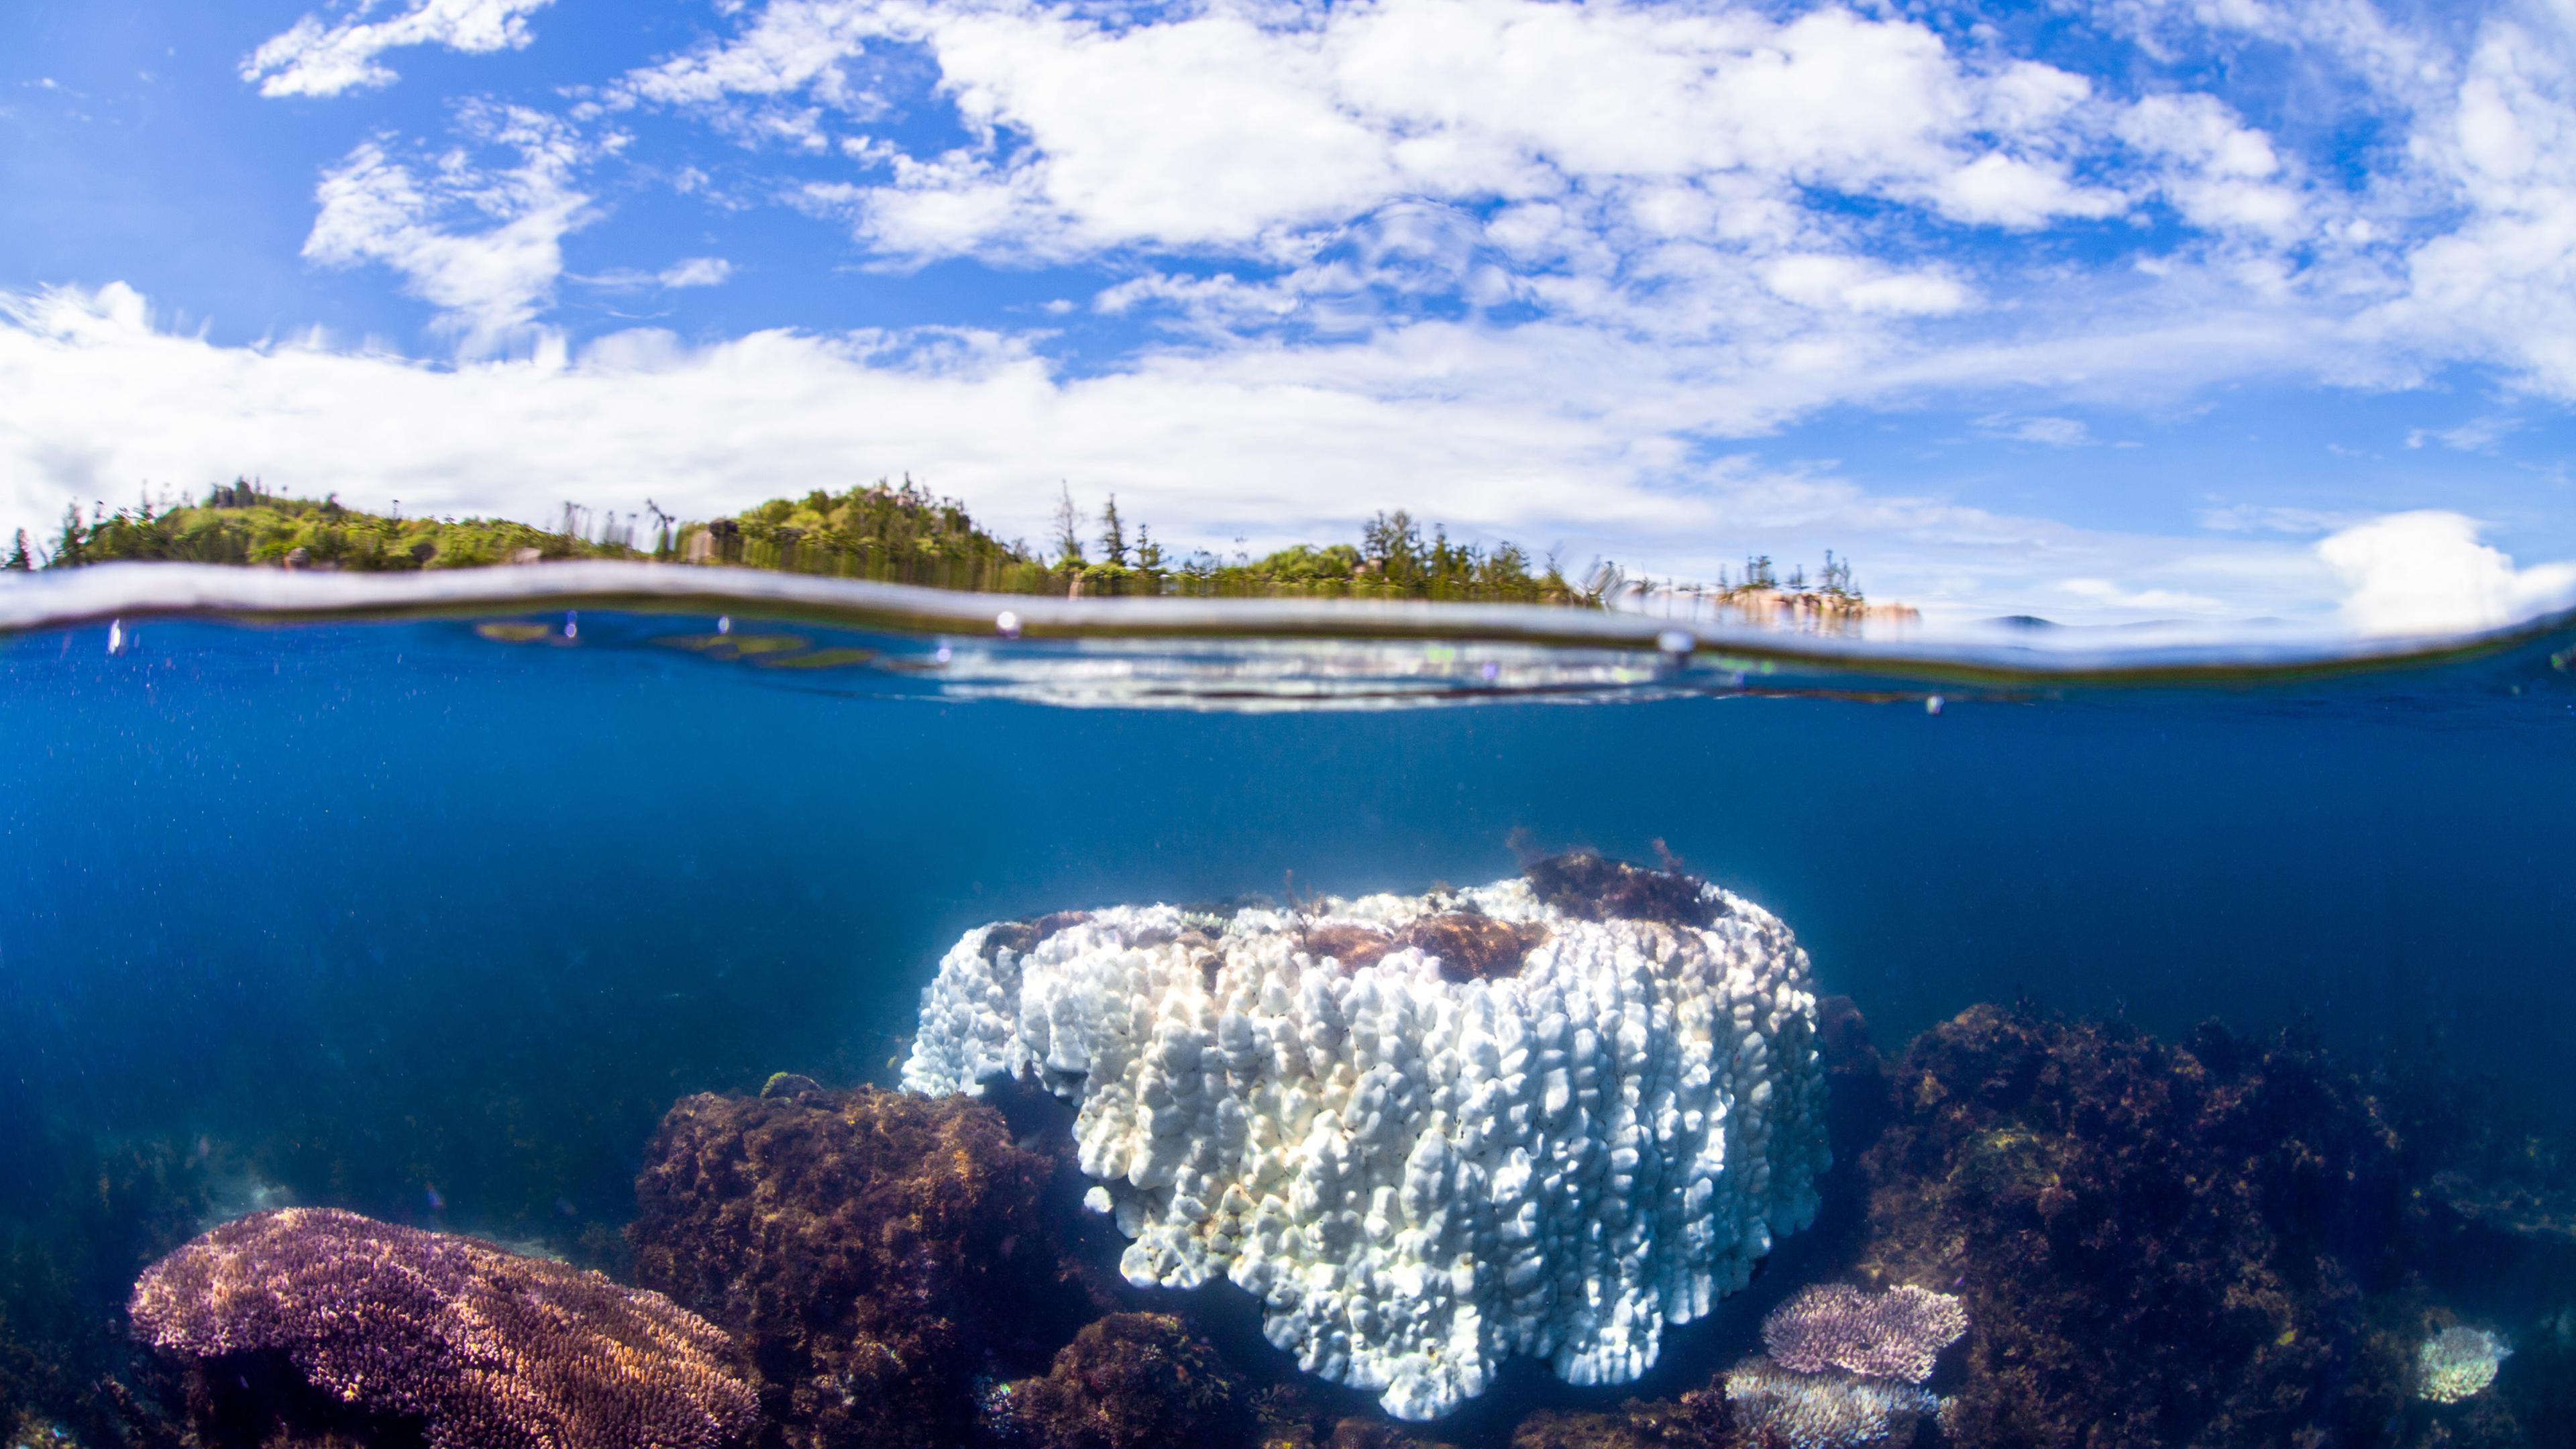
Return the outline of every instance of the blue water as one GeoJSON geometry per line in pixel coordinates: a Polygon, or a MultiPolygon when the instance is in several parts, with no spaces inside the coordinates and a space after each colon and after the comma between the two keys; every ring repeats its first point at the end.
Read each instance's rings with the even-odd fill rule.
{"type": "MultiPolygon", "coordinates": [[[[2564,1073],[2576,1021],[2576,681],[2549,661],[2561,638],[2449,665],[2191,689],[1951,691],[1944,700],[1698,695],[1631,702],[1252,714],[952,700],[881,669],[775,672],[645,642],[713,621],[584,616],[580,641],[496,642],[457,622],[263,628],[171,621],[33,635],[0,642],[0,1224],[21,1246],[68,1230],[98,1164],[158,1142],[244,1203],[263,1191],[419,1223],[571,1244],[586,1225],[621,1221],[652,1124],[677,1096],[796,1069],[830,1081],[884,1080],[939,951],[972,924],[1085,904],[1484,882],[1513,872],[1517,849],[1584,845],[1642,860],[1663,849],[1783,915],[1812,951],[1824,989],[1850,994],[1889,1043],[1979,1001],[2029,1000],[2176,1034],[2213,1015],[2243,1033],[2307,1022],[2330,1046],[2447,1062],[2550,1132],[2576,1129],[2564,1073]]],[[[107,1288],[134,1228],[109,1228],[67,1257],[107,1288]]]]}

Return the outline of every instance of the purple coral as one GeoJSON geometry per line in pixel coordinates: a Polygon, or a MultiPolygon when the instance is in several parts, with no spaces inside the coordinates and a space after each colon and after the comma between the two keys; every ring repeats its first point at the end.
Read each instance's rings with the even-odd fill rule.
{"type": "Polygon", "coordinates": [[[1798,1373],[1817,1373],[1834,1366],[1860,1374],[1918,1383],[1929,1377],[1941,1351],[1965,1333],[1968,1320],[1959,1298],[1908,1285],[1873,1295],[1845,1282],[1807,1286],[1765,1319],[1762,1336],[1774,1362],[1798,1373]]]}
{"type": "Polygon", "coordinates": [[[746,1438],[758,1424],[758,1400],[728,1364],[733,1347],[727,1334],[656,1293],[624,1288],[600,1275],[457,1236],[431,1233],[329,1209],[288,1209],[252,1214],[202,1235],[145,1270],[128,1307],[138,1333],[156,1349],[184,1359],[279,1353],[313,1386],[342,1402],[379,1414],[418,1419],[430,1449],[706,1449],[746,1438]]]}

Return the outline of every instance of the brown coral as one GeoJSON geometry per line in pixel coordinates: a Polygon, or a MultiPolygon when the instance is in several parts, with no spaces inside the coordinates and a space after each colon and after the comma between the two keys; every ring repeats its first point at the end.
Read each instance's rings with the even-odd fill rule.
{"type": "Polygon", "coordinates": [[[1708,927],[1714,924],[1723,907],[1705,895],[1705,881],[1674,870],[1654,870],[1607,858],[1587,849],[1539,859],[1524,868],[1536,896],[1569,916],[1596,921],[1619,919],[1655,921],[1676,926],[1708,927]]]}
{"type": "Polygon", "coordinates": [[[1207,1344],[1190,1334],[1178,1319],[1162,1314],[1121,1313],[1090,1323],[1057,1356],[1048,1376],[1016,1382],[1008,1389],[1006,1418],[1013,1437],[1030,1449],[1211,1449],[1246,1441],[1251,1423],[1240,1380],[1207,1344]]]}
{"type": "MultiPolygon", "coordinates": [[[[745,1438],[757,1424],[757,1400],[730,1366],[732,1344],[724,1332],[655,1293],[621,1287],[597,1273],[511,1253],[473,1239],[382,1223],[344,1210],[291,1208],[249,1215],[192,1241],[148,1268],[134,1287],[128,1310],[138,1333],[158,1351],[200,1364],[242,1356],[282,1356],[309,1385],[369,1414],[413,1422],[430,1449],[706,1449],[745,1438]]],[[[247,1390],[253,1364],[223,1371],[247,1390]]]]}
{"type": "Polygon", "coordinates": [[[788,1446],[910,1446],[965,1443],[978,1416],[972,1384],[989,1358],[1034,1369],[1096,1312],[1088,1295],[1063,1275],[1041,1205],[1054,1160],[1014,1145],[1000,1113],[978,1101],[866,1090],[812,1091],[759,1100],[701,1094],[680,1101],[665,1118],[638,1181],[639,1218],[631,1229],[639,1279],[741,1333],[759,1373],[764,1403],[788,1446]]]}
{"type": "Polygon", "coordinates": [[[1959,1298],[1908,1285],[1872,1295],[1848,1283],[1811,1284],[1772,1312],[1762,1325],[1764,1341],[1774,1362],[1797,1373],[1816,1373],[1831,1368],[1918,1383],[1929,1377],[1942,1350],[1966,1333],[1967,1319],[1959,1298]]]}

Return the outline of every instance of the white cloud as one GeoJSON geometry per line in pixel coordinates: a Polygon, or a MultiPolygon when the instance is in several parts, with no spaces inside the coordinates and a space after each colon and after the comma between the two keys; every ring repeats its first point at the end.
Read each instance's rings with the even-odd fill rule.
{"type": "Polygon", "coordinates": [[[2227,105],[2205,94],[2151,95],[2125,110],[2117,124],[2118,133],[2132,145],[2161,159],[2168,167],[2159,187],[2192,225],[2214,232],[2250,232],[2279,242],[2294,239],[2307,230],[2302,199],[2270,137],[2243,125],[2227,105]]]}
{"type": "MultiPolygon", "coordinates": [[[[258,83],[264,96],[335,96],[351,90],[391,85],[398,77],[377,59],[386,49],[437,44],[475,55],[525,47],[533,38],[525,18],[551,0],[417,0],[410,10],[380,22],[354,17],[329,25],[309,13],[290,28],[262,44],[241,66],[242,79],[258,83]]],[[[359,17],[373,8],[372,0],[357,7],[359,17]]]]}
{"type": "Polygon", "coordinates": [[[731,279],[733,268],[731,262],[723,258],[699,257],[685,259],[666,269],[658,275],[659,286],[670,289],[719,286],[731,279]]]}
{"type": "Polygon", "coordinates": [[[2004,414],[1992,414],[1975,419],[1974,426],[1983,435],[2017,442],[2055,447],[2080,447],[2094,442],[2088,424],[2079,419],[2054,416],[2019,416],[2004,414]]]}
{"type": "Polygon", "coordinates": [[[2455,512],[2423,510],[2388,515],[2338,531],[2316,545],[2317,556],[2333,569],[2345,587],[2342,617],[2356,632],[2372,635],[2423,635],[2495,627],[2576,602],[2576,561],[2518,568],[2507,554],[2479,541],[2480,524],[2455,512]]]}
{"type": "Polygon", "coordinates": [[[2159,588],[2125,589],[2110,580],[2087,577],[2064,579],[2059,586],[2063,592],[2096,608],[2106,608],[2129,614],[2224,617],[2234,612],[2225,602],[2208,596],[2159,588]]]}
{"type": "Polygon", "coordinates": [[[574,172],[587,150],[571,130],[559,121],[525,109],[468,108],[465,129],[485,144],[514,153],[514,164],[487,170],[463,147],[420,162],[398,159],[383,139],[364,142],[324,176],[316,191],[319,210],[302,252],[307,259],[330,266],[384,265],[402,276],[404,290],[439,309],[438,328],[455,336],[462,354],[483,355],[529,337],[563,269],[561,238],[592,218],[590,198],[575,187],[574,172]]]}
{"type": "Polygon", "coordinates": [[[1503,0],[1384,0],[1317,11],[1216,7],[1153,21],[1109,23],[1076,8],[1027,3],[932,5],[910,0],[772,0],[733,38],[629,75],[613,100],[686,107],[741,130],[746,99],[771,109],[803,96],[846,109],[863,90],[851,67],[895,49],[926,57],[974,142],[942,153],[888,155],[885,181],[826,185],[862,236],[894,256],[1061,257],[1114,246],[1214,246],[1270,256],[1301,230],[1332,226],[1406,196],[1471,202],[1652,191],[1738,177],[1773,199],[1812,187],[1930,207],[1956,220],[2017,227],[2120,210],[2120,194],[2070,181],[2061,161],[2030,146],[2090,94],[2083,79],[2023,60],[1986,68],[1954,54],[1926,27],[1829,8],[1780,22],[1749,9],[1503,0]]]}

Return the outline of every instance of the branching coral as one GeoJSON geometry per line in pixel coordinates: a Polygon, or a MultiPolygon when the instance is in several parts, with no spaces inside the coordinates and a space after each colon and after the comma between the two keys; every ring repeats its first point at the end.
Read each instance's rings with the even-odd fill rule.
{"type": "Polygon", "coordinates": [[[2432,1403],[2453,1404],[2483,1392],[2494,1380],[2503,1359],[2512,1352],[2500,1338],[2486,1330],[2456,1324],[2428,1337],[2419,1347],[2417,1396],[2432,1403]]]}
{"type": "Polygon", "coordinates": [[[1907,1285],[1873,1295],[1845,1282],[1804,1288],[1765,1319],[1762,1336],[1774,1362],[1802,1374],[1834,1368],[1917,1383],[1929,1377],[1941,1351],[1964,1334],[1969,1323],[1959,1298],[1907,1285]]]}
{"type": "Polygon", "coordinates": [[[1131,1283],[1187,1287],[1225,1276],[1263,1300],[1266,1334],[1311,1373],[1375,1391],[1398,1417],[1430,1418],[1483,1391],[1503,1355],[1539,1354],[1575,1384],[1632,1380],[1656,1360],[1662,1325],[1690,1321],[1743,1283],[1776,1234],[1806,1225],[1818,1205],[1812,1180],[1828,1161],[1807,957],[1778,918],[1705,882],[1581,857],[1577,864],[1474,890],[1316,902],[1297,914],[1253,908],[1220,918],[1157,905],[971,931],[946,957],[925,1001],[905,1085],[923,1093],[972,1092],[999,1073],[1031,1078],[1078,1105],[1079,1163],[1133,1242],[1121,1263],[1131,1283]]]}
{"type": "Polygon", "coordinates": [[[378,1414],[419,1420],[430,1449],[706,1449],[747,1438],[757,1421],[756,1397],[730,1366],[732,1343],[722,1331],[656,1293],[620,1287],[597,1273],[512,1254],[476,1240],[387,1224],[340,1210],[291,1208],[255,1214],[215,1229],[148,1268],[134,1287],[129,1310],[138,1334],[166,1355],[199,1362],[237,1355],[279,1353],[317,1389],[378,1414]]]}
{"type": "Polygon", "coordinates": [[[1725,1393],[1739,1443],[1793,1449],[1855,1449],[1909,1435],[1922,1418],[1940,1411],[1940,1398],[1919,1388],[1834,1373],[1810,1374],[1785,1371],[1758,1358],[1730,1370],[1724,1377],[1725,1393]]]}

